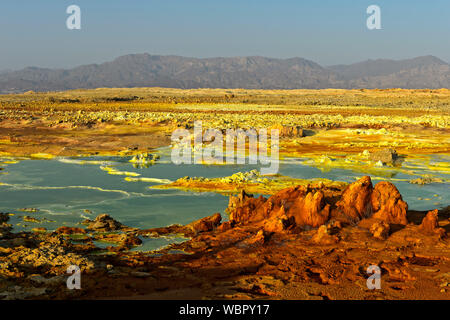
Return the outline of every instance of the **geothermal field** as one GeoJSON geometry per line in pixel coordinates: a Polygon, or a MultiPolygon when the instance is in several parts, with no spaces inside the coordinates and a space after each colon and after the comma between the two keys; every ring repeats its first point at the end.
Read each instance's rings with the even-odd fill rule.
{"type": "Polygon", "coordinates": [[[450,89],[320,90],[170,89],[159,88],[102,89],[58,92],[11,94],[0,95],[0,299],[299,299],[304,300],[361,299],[450,299],[450,89]],[[67,268],[75,265],[81,276],[81,290],[68,290],[67,268]]]}

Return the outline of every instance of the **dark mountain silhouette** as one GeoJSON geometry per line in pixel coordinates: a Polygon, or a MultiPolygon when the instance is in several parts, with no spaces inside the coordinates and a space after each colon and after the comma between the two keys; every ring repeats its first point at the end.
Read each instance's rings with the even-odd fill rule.
{"type": "Polygon", "coordinates": [[[333,88],[389,88],[393,87],[410,88],[450,88],[450,65],[436,57],[428,56],[405,60],[370,60],[354,64],[323,67],[312,61],[300,58],[278,59],[255,56],[249,57],[215,58],[198,59],[175,56],[166,56],[143,54],[132,54],[119,57],[112,61],[99,64],[84,65],[70,69],[53,69],[30,67],[17,71],[0,73],[0,93],[32,91],[51,91],[84,88],[113,87],[145,87],[152,86],[182,88],[236,88],[259,89],[292,89],[303,88],[310,89],[333,88]]]}
{"type": "Polygon", "coordinates": [[[424,56],[405,60],[388,60],[384,59],[370,60],[349,65],[344,65],[330,66],[329,69],[340,75],[346,84],[345,88],[391,88],[395,87],[406,88],[450,88],[450,65],[447,63],[433,56],[424,56]]]}

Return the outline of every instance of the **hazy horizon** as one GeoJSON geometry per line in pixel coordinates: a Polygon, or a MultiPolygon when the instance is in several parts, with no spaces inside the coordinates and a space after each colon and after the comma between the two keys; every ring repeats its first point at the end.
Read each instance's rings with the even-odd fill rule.
{"type": "Polygon", "coordinates": [[[299,57],[314,61],[323,66],[354,63],[371,59],[408,59],[420,56],[433,55],[446,62],[450,62],[450,42],[442,40],[448,38],[450,23],[446,14],[450,11],[450,1],[436,0],[432,4],[420,1],[371,1],[342,0],[338,3],[330,0],[315,3],[287,0],[278,1],[214,2],[203,0],[165,2],[132,0],[128,1],[111,0],[107,3],[79,0],[65,1],[51,0],[43,1],[19,0],[0,4],[0,40],[2,44],[2,58],[0,62],[0,70],[16,70],[31,66],[47,68],[71,68],[81,65],[106,62],[126,54],[147,52],[156,55],[174,55],[200,58],[250,56],[261,56],[281,59],[299,57]],[[381,30],[368,30],[366,26],[366,8],[373,3],[381,7],[381,30]],[[81,30],[68,30],[65,25],[67,17],[66,8],[74,3],[81,8],[81,30]]]}

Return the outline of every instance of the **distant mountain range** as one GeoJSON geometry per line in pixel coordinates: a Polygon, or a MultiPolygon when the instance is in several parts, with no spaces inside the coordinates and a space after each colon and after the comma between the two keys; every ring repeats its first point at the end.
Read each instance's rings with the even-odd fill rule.
{"type": "Polygon", "coordinates": [[[12,93],[30,91],[54,91],[83,88],[114,87],[148,87],[153,86],[179,88],[236,88],[259,89],[277,89],[368,88],[450,88],[450,65],[434,56],[425,56],[404,60],[369,60],[353,64],[324,67],[312,61],[301,58],[278,59],[255,56],[248,57],[214,58],[199,59],[176,56],[165,56],[145,54],[132,54],[119,57],[112,61],[99,64],[84,65],[70,69],[53,69],[30,67],[17,71],[0,72],[0,93],[12,93]]]}

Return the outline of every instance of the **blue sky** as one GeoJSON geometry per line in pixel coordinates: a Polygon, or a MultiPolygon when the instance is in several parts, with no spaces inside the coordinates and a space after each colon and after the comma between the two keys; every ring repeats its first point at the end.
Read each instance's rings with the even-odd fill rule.
{"type": "Polygon", "coordinates": [[[259,0],[246,1],[180,0],[102,0],[2,0],[0,4],[0,69],[18,69],[26,66],[67,67],[91,63],[100,63],[128,53],[171,54],[194,57],[241,56],[256,55],[281,58],[303,57],[325,65],[356,62],[368,59],[383,58],[400,59],[432,54],[450,63],[450,0],[421,1],[407,0],[339,0],[304,1],[280,0],[275,1],[259,0]],[[366,8],[373,4],[380,5],[382,29],[369,31],[366,27],[366,8]],[[65,23],[68,16],[65,9],[72,4],[80,6],[82,14],[81,30],[68,30],[65,23]]]}

